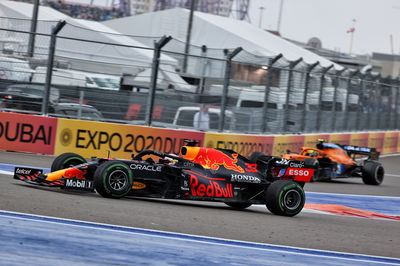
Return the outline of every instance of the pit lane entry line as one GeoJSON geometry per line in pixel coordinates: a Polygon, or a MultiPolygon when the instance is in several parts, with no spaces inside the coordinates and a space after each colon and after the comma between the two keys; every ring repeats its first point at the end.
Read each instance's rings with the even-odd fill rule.
{"type": "Polygon", "coordinates": [[[234,263],[244,265],[314,265],[358,265],[362,264],[375,265],[400,265],[400,259],[348,253],[344,253],[265,244],[191,235],[96,223],[51,217],[4,211],[0,211],[0,256],[4,264],[19,264],[29,259],[29,265],[39,265],[55,263],[65,265],[72,264],[77,265],[100,264],[161,264],[186,265],[190,264],[203,265],[217,264],[224,265],[234,263]]]}

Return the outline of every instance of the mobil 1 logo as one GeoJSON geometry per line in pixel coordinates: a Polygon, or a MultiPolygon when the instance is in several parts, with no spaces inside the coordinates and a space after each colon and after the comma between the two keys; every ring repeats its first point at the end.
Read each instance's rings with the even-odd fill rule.
{"type": "Polygon", "coordinates": [[[66,179],[64,185],[64,189],[71,190],[94,191],[94,181],[92,180],[84,180],[76,179],[70,178],[72,179],[66,179]]]}

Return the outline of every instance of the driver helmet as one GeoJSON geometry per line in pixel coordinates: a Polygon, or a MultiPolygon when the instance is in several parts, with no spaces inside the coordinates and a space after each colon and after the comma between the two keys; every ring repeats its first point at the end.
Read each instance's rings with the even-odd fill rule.
{"type": "Polygon", "coordinates": [[[311,150],[306,150],[306,155],[309,156],[314,157],[318,155],[318,154],[319,153],[314,150],[313,150],[309,149],[311,150]]]}

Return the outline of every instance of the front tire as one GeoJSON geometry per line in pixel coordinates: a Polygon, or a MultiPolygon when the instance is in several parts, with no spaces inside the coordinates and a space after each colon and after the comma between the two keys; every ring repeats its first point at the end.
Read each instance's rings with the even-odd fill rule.
{"type": "Polygon", "coordinates": [[[382,182],[384,178],[384,170],[383,166],[379,163],[374,161],[366,161],[363,168],[362,173],[362,179],[365,184],[372,185],[380,185],[382,182]]]}
{"type": "Polygon", "coordinates": [[[64,153],[56,157],[51,166],[51,172],[57,171],[63,169],[72,167],[81,164],[86,163],[86,160],[81,156],[75,153],[64,153]]]}
{"type": "Polygon", "coordinates": [[[242,210],[247,208],[251,206],[252,205],[251,203],[241,202],[223,202],[227,205],[235,209],[242,210]]]}
{"type": "Polygon", "coordinates": [[[270,185],[267,189],[266,194],[266,205],[269,211],[270,211],[274,214],[284,216],[289,216],[289,217],[297,215],[303,209],[305,202],[305,197],[304,190],[296,183],[292,181],[286,180],[277,180],[270,185]]]}
{"type": "Polygon", "coordinates": [[[97,192],[102,196],[108,198],[120,198],[126,196],[131,190],[133,182],[133,176],[131,171],[127,165],[121,162],[117,161],[107,161],[100,165],[96,170],[94,176],[94,186],[97,192]]]}

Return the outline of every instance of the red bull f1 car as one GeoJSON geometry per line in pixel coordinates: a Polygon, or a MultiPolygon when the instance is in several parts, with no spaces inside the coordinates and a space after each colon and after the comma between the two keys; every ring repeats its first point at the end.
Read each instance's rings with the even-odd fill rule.
{"type": "Polygon", "coordinates": [[[291,160],[299,160],[318,167],[318,171],[316,171],[311,181],[324,180],[329,180],[337,178],[361,177],[364,183],[370,185],[379,185],[383,182],[384,176],[384,167],[377,161],[379,158],[379,152],[374,148],[363,147],[347,145],[343,145],[332,143],[327,143],[323,140],[319,140],[316,148],[308,147],[302,147],[300,153],[289,153],[282,156],[284,159],[291,160]],[[358,161],[356,159],[357,156],[362,156],[365,158],[358,161]]]}
{"type": "Polygon", "coordinates": [[[15,167],[14,178],[29,183],[42,186],[95,191],[103,197],[112,198],[120,198],[126,196],[136,196],[175,199],[218,201],[223,202],[232,208],[244,209],[254,204],[265,204],[272,213],[285,216],[294,216],[302,210],[305,202],[305,196],[303,188],[305,182],[309,182],[316,168],[308,165],[301,161],[287,160],[280,158],[267,156],[260,153],[255,153],[248,159],[231,150],[197,147],[191,145],[181,147],[180,156],[160,152],[152,150],[145,150],[128,160],[120,160],[105,158],[93,158],[88,162],[79,155],[72,153],[64,153],[55,158],[51,166],[51,172],[46,174],[40,169],[15,167]]]}

